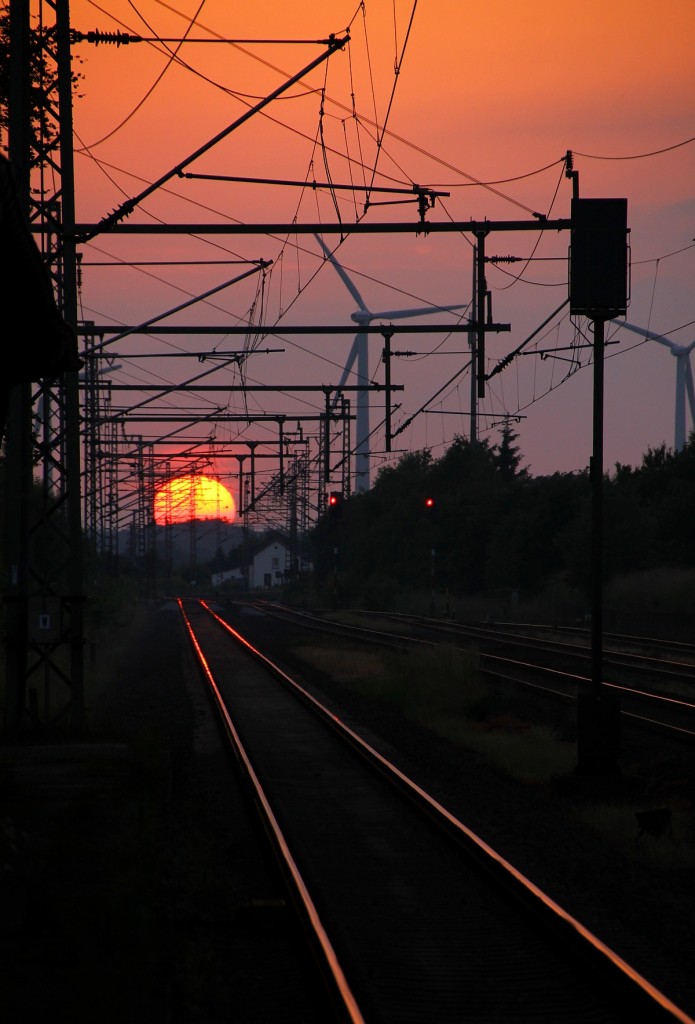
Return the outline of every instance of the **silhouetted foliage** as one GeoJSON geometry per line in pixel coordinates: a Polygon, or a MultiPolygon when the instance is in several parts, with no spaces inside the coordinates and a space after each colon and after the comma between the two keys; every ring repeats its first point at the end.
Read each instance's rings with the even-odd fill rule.
{"type": "Polygon", "coordinates": [[[501,443],[494,447],[494,459],[496,467],[504,480],[528,475],[528,470],[520,468],[521,462],[520,447],[513,444],[518,438],[518,434],[513,431],[510,423],[507,418],[501,432],[501,443]]]}
{"type": "MultiPolygon", "coordinates": [[[[55,26],[38,25],[38,19],[34,18],[35,25],[30,25],[28,42],[29,52],[30,93],[29,101],[30,134],[34,153],[44,153],[56,147],[59,140],[58,125],[48,114],[46,99],[46,84],[55,74],[55,63],[50,55],[55,46],[56,34],[55,26]]],[[[8,7],[0,13],[0,127],[7,136],[9,114],[10,72],[11,63],[10,40],[10,11],[8,7]]],[[[71,76],[74,97],[78,95],[76,89],[83,76],[75,67],[77,63],[82,63],[81,59],[73,54],[71,76]]]]}
{"type": "MultiPolygon", "coordinates": [[[[319,524],[315,537],[331,543],[338,556],[331,566],[340,576],[342,598],[374,607],[386,606],[398,590],[429,588],[433,564],[437,588],[461,595],[508,594],[521,591],[526,597],[541,593],[556,581],[563,581],[588,595],[591,584],[592,492],[588,471],[533,477],[523,468],[515,434],[506,422],[499,445],[457,437],[439,460],[428,450],[405,454],[397,464],[381,470],[369,492],[352,496],[346,503],[338,532],[328,537],[326,523],[319,524]],[[433,514],[426,514],[425,497],[434,498],[433,514]]],[[[695,435],[681,451],[673,451],[664,446],[648,451],[637,469],[618,464],[604,479],[603,569],[605,582],[618,575],[670,567],[695,568],[695,435]]]]}

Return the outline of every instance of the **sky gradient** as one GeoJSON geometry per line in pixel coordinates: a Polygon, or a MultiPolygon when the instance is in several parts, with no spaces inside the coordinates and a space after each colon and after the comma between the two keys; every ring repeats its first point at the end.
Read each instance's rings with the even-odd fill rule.
{"type": "MultiPolygon", "coordinates": [[[[627,197],[631,252],[631,299],[627,320],[685,345],[694,340],[695,168],[695,5],[690,0],[587,2],[571,7],[549,2],[465,4],[452,0],[280,3],[230,5],[227,1],[71,0],[71,23],[78,31],[125,31],[172,41],[114,46],[77,43],[73,50],[82,79],[74,110],[77,222],[96,222],[181,164],[192,173],[402,188],[416,183],[446,193],[427,214],[428,221],[523,220],[569,217],[572,186],[562,160],[571,149],[583,198],[627,197]],[[326,49],[321,43],[183,42],[174,40],[320,40],[349,26],[351,42],[268,107],[188,165],[188,158],[326,49]]],[[[250,269],[213,260],[272,259],[271,271],[254,275],[169,318],[164,323],[277,323],[277,335],[246,340],[247,347],[283,349],[247,359],[243,381],[278,386],[338,383],[351,342],[350,337],[282,336],[282,324],[348,324],[356,303],[311,236],[121,236],[101,234],[83,247],[81,317],[103,324],[137,324],[176,307],[250,269]]],[[[524,461],[533,475],[586,469],[592,448],[592,366],[587,340],[587,321],[572,322],[565,308],[488,387],[479,407],[479,434],[496,444],[505,414],[511,415],[524,461]]],[[[174,177],[140,204],[127,223],[294,222],[417,221],[415,204],[376,206],[404,196],[375,193],[365,214],[363,192],[174,177]]],[[[472,241],[466,234],[346,235],[335,252],[371,310],[470,302],[472,281],[472,241]]],[[[399,432],[389,456],[380,430],[374,433],[372,475],[402,451],[428,447],[439,457],[456,434],[469,434],[470,398],[466,334],[394,335],[392,349],[417,353],[393,359],[392,382],[403,386],[392,427],[399,432]]],[[[605,466],[638,465],[647,448],[674,444],[675,361],[664,346],[610,326],[605,379],[605,466]]],[[[517,262],[488,265],[493,317],[511,331],[487,336],[487,370],[522,343],[566,298],[568,232],[490,233],[486,254],[517,257],[517,262]]],[[[243,336],[164,337],[153,334],[114,342],[114,383],[179,382],[202,372],[196,359],[164,358],[170,352],[241,348],[243,336]],[[161,353],[162,360],[127,358],[138,352],[161,353]]],[[[300,415],[323,411],[322,395],[234,394],[234,407],[300,415]]],[[[370,345],[370,376],[384,381],[379,336],[370,345]]],[[[217,441],[237,436],[239,424],[218,424],[217,441]]],[[[237,364],[217,372],[230,384],[242,382],[237,364]]],[[[375,395],[371,425],[383,419],[382,399],[375,395]]],[[[202,408],[218,406],[220,397],[204,393],[202,408]]],[[[246,437],[275,436],[258,425],[246,437]]],[[[451,313],[426,322],[456,323],[451,313]]],[[[324,236],[333,249],[341,236],[324,236]]],[[[126,391],[117,401],[138,401],[126,391]]]]}

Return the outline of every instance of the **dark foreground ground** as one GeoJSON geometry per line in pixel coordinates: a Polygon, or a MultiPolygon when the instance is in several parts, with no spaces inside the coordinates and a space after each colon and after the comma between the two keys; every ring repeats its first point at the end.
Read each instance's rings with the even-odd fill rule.
{"type": "MultiPolygon", "coordinates": [[[[272,861],[263,850],[254,817],[220,744],[217,728],[187,648],[175,605],[151,611],[121,649],[101,653],[113,668],[89,711],[90,734],[78,743],[37,742],[3,747],[0,753],[0,1020],[9,1024],[36,1024],[57,1017],[72,1022],[175,1024],[327,1024],[333,1018],[310,964],[306,961],[272,861]]],[[[503,778],[478,755],[459,751],[403,722],[391,709],[375,708],[331,686],[330,697],[341,707],[346,700],[353,722],[368,718],[374,738],[383,737],[385,753],[421,779],[465,821],[688,1012],[695,1017],[694,925],[695,870],[676,866],[665,845],[662,865],[647,867],[617,851],[576,819],[573,798],[503,778]]],[[[284,648],[287,636],[263,619],[263,639],[284,648]]],[[[243,625],[258,631],[259,621],[247,618],[243,625]]]]}
{"type": "Polygon", "coordinates": [[[297,952],[301,947],[283,897],[273,860],[264,853],[255,821],[222,748],[215,723],[188,651],[175,605],[150,614],[126,648],[104,654],[114,664],[110,680],[90,710],[90,741],[61,744],[50,742],[3,749],[0,764],[0,1017],[4,1024],[37,1024],[58,1018],[74,1024],[196,1024],[200,1022],[321,1024],[331,1019],[310,967],[297,952]]]}

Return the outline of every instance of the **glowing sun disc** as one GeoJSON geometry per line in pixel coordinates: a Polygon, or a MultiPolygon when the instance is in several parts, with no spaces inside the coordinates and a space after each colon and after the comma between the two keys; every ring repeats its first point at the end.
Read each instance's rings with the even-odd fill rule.
{"type": "Polygon", "coordinates": [[[154,511],[155,522],[160,525],[174,523],[187,522],[193,519],[219,519],[230,523],[234,520],[236,512],[234,500],[228,489],[218,481],[206,476],[190,474],[169,480],[155,492],[154,511]]]}

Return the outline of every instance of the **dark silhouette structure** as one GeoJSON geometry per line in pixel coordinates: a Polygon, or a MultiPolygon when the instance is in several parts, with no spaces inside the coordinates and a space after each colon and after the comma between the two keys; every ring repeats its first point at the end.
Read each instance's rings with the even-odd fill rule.
{"type": "Polygon", "coordinates": [[[0,384],[0,440],[4,433],[11,391],[16,383],[38,381],[43,378],[55,378],[70,370],[78,370],[84,364],[78,355],[76,334],[61,315],[54,294],[52,281],[22,209],[12,164],[0,153],[0,292],[4,317],[15,335],[15,342],[5,356],[3,375],[0,384]]]}

